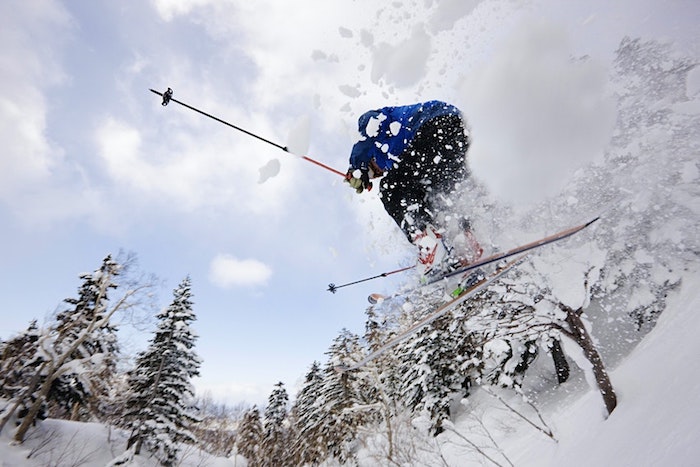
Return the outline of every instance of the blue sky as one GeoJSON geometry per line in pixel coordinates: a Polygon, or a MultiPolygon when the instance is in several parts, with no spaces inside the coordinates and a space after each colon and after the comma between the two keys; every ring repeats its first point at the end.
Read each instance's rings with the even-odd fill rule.
{"type": "MultiPolygon", "coordinates": [[[[0,338],[24,329],[31,319],[47,317],[65,297],[75,296],[80,273],[96,269],[105,255],[123,250],[137,253],[141,270],[159,277],[158,306],[168,306],[172,291],[187,274],[192,277],[199,353],[205,362],[197,386],[231,402],[263,402],[278,380],[293,389],[314,359],[323,361],[327,346],[342,328],[362,332],[367,293],[389,290],[400,278],[344,289],[333,295],[325,291],[329,282],[343,283],[412,263],[412,249],[381,209],[376,194],[357,196],[333,174],[174,104],[164,108],[150,89],[174,88],[176,98],[281,144],[308,139],[308,155],[344,172],[358,116],[367,109],[432,99],[448,100],[464,110],[476,137],[470,156],[475,175],[502,204],[534,203],[553,194],[577,167],[601,155],[615,116],[607,92],[606,74],[615,48],[624,35],[669,39],[697,57],[699,8],[696,1],[622,1],[612,2],[406,1],[377,6],[376,2],[163,0],[118,2],[37,0],[29,2],[1,2],[0,11],[0,135],[4,146],[0,162],[0,338]],[[527,124],[537,112],[548,144],[541,148],[527,124]],[[575,151],[559,129],[587,128],[575,151]],[[262,167],[279,162],[279,174],[259,184],[262,167]],[[570,57],[590,56],[584,64],[571,64],[570,57]],[[548,109],[564,108],[566,119],[548,109]]],[[[128,349],[138,351],[149,334],[132,334],[128,349]]]]}

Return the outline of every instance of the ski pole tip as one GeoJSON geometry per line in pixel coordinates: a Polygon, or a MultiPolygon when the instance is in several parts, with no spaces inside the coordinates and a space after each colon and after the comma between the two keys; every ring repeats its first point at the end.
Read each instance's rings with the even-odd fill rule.
{"type": "Polygon", "coordinates": [[[596,216],[596,217],[589,221],[585,224],[584,223],[583,228],[585,228],[595,223],[602,218],[600,217],[602,216],[596,216]]]}

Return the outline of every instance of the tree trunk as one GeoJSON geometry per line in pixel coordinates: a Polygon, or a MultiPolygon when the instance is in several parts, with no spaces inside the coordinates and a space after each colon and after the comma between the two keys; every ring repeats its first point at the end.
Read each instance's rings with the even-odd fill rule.
{"type": "MultiPolygon", "coordinates": [[[[37,396],[27,414],[23,419],[14,436],[14,440],[18,443],[23,443],[26,433],[35,420],[37,415],[49,392],[51,385],[55,378],[55,377],[47,377],[41,387],[40,391],[37,396]]],[[[50,374],[55,375],[55,370],[51,370],[50,374]]]]}
{"type": "Polygon", "coordinates": [[[80,403],[76,402],[75,402],[72,407],[70,418],[71,421],[78,421],[79,419],[80,403]]]}
{"type": "Polygon", "coordinates": [[[570,368],[568,362],[564,353],[562,349],[561,344],[559,340],[555,340],[552,342],[551,353],[553,360],[558,381],[559,384],[562,384],[568,380],[570,373],[570,368]]]}
{"type": "Polygon", "coordinates": [[[11,419],[14,414],[19,406],[21,404],[22,400],[21,396],[17,396],[16,398],[8,402],[8,407],[11,406],[10,408],[6,408],[2,420],[0,420],[0,434],[2,431],[7,422],[11,419]]]}
{"type": "Polygon", "coordinates": [[[569,325],[571,332],[571,336],[575,341],[583,350],[586,357],[592,365],[592,369],[599,389],[602,395],[609,416],[615,408],[617,404],[617,398],[601,357],[596,348],[580,317],[583,312],[582,307],[574,311],[572,308],[560,303],[559,308],[566,312],[567,316],[566,320],[569,325]]]}

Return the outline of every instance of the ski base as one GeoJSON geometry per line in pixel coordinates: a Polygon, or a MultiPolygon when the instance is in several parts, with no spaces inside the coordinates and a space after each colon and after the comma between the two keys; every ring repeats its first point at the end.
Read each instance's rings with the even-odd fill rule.
{"type": "Polygon", "coordinates": [[[385,344],[359,361],[351,365],[340,365],[335,367],[336,372],[343,372],[357,370],[409,337],[425,326],[431,323],[451,310],[455,307],[483,290],[523,261],[526,255],[523,255],[507,263],[501,268],[492,273],[487,275],[472,286],[465,289],[455,297],[443,304],[423,318],[415,323],[405,330],[400,333],[385,344]]]}

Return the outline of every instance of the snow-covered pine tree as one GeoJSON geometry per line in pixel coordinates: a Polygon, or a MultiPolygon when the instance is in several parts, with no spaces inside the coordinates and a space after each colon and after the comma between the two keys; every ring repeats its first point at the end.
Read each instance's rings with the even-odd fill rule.
{"type": "Polygon", "coordinates": [[[449,313],[423,328],[413,336],[400,344],[396,351],[399,362],[399,372],[401,376],[400,391],[405,404],[415,413],[424,414],[430,418],[434,435],[443,432],[442,422],[450,418],[450,405],[455,392],[467,393],[467,376],[460,373],[461,362],[469,358],[469,354],[460,354],[469,350],[460,345],[460,337],[453,315],[449,313]]]}
{"type": "MultiPolygon", "coordinates": [[[[38,343],[41,333],[36,320],[33,320],[24,332],[2,343],[0,347],[0,397],[11,400],[16,397],[31,384],[32,379],[37,378],[37,369],[42,361],[36,358],[38,343]]],[[[32,400],[26,400],[17,410],[18,418],[22,418],[28,410],[28,405],[32,400]]],[[[37,415],[38,420],[46,418],[46,411],[42,409],[37,415]]],[[[0,418],[5,419],[4,410],[0,418]]],[[[9,409],[9,404],[5,409],[9,409]]]]}
{"type": "Polygon", "coordinates": [[[253,467],[261,464],[261,455],[263,432],[262,422],[259,410],[256,405],[245,413],[238,429],[236,444],[237,452],[248,460],[248,466],[253,467]]]}
{"type": "MultiPolygon", "coordinates": [[[[399,433],[401,426],[401,422],[396,420],[399,413],[406,410],[401,403],[400,391],[401,375],[402,370],[395,352],[390,351],[382,354],[357,371],[357,380],[355,384],[358,392],[365,404],[364,411],[363,425],[375,424],[379,437],[373,436],[363,440],[363,444],[373,444],[382,446],[382,452],[377,458],[380,462],[395,463],[401,463],[395,458],[401,448],[401,444],[405,441],[399,433]]],[[[391,328],[389,324],[396,315],[397,310],[395,304],[382,302],[382,304],[372,305],[366,309],[365,332],[362,339],[366,346],[368,352],[375,352],[395,336],[395,328],[391,328]]],[[[370,428],[369,433],[375,431],[370,428]]]]}
{"type": "Polygon", "coordinates": [[[700,248],[700,212],[695,201],[700,195],[700,167],[697,156],[700,146],[700,115],[691,107],[698,94],[698,62],[675,52],[672,44],[624,38],[617,50],[611,80],[618,113],[615,131],[602,161],[578,172],[564,194],[526,214],[528,221],[537,224],[537,216],[545,213],[566,219],[571,218],[571,213],[596,212],[605,207],[603,218],[594,228],[596,249],[588,248],[585,260],[594,268],[589,285],[591,305],[586,312],[594,322],[599,316],[601,324],[612,331],[609,344],[614,352],[622,354],[652,328],[666,305],[666,297],[680,285],[681,271],[698,263],[700,248]]]}
{"type": "Polygon", "coordinates": [[[295,464],[300,465],[308,464],[312,465],[320,463],[326,456],[326,447],[320,444],[321,436],[319,432],[322,413],[316,408],[318,403],[323,379],[321,370],[320,363],[315,361],[307,373],[303,384],[296,398],[292,409],[293,429],[294,439],[292,443],[292,459],[295,464]]]}
{"type": "MultiPolygon", "coordinates": [[[[556,332],[552,327],[563,324],[560,313],[550,313],[546,310],[537,307],[545,292],[538,284],[538,277],[526,272],[527,266],[523,263],[493,286],[455,310],[455,315],[462,321],[461,328],[466,330],[475,351],[475,358],[465,363],[472,368],[473,379],[479,379],[482,383],[511,388],[519,387],[529,366],[537,355],[538,348],[554,348],[556,332]]],[[[565,368],[557,369],[557,377],[565,375],[565,368]]]]}
{"type": "MultiPolygon", "coordinates": [[[[393,412],[393,408],[385,406],[389,401],[398,399],[401,372],[398,366],[394,352],[388,352],[377,357],[358,373],[358,379],[362,381],[366,380],[367,384],[360,383],[360,391],[369,403],[382,401],[383,407],[383,419],[388,416],[387,409],[393,412]]],[[[367,347],[368,352],[374,352],[395,336],[395,330],[391,330],[388,324],[388,317],[384,314],[385,308],[374,305],[366,308],[365,332],[362,339],[367,347]]]]}
{"type": "Polygon", "coordinates": [[[36,347],[40,334],[39,328],[36,320],[32,320],[26,330],[6,341],[0,342],[0,396],[7,398],[13,397],[16,391],[21,387],[23,378],[27,376],[22,370],[25,365],[36,352],[36,347]]]}
{"type": "MultiPolygon", "coordinates": [[[[389,351],[378,356],[362,367],[353,372],[352,384],[356,400],[353,411],[363,424],[386,421],[396,413],[395,398],[398,391],[399,383],[398,371],[394,355],[389,351]]],[[[372,352],[377,350],[394,336],[394,332],[390,330],[387,322],[388,316],[377,310],[375,304],[366,309],[365,333],[362,337],[363,351],[372,352]]],[[[391,431],[389,426],[386,430],[391,431]]]]}
{"type": "Polygon", "coordinates": [[[198,375],[201,362],[194,349],[197,336],[190,325],[195,319],[191,298],[191,282],[188,276],[175,290],[172,303],[157,316],[158,322],[157,328],[148,348],[137,356],[135,368],[129,373],[130,396],[126,405],[125,423],[132,433],[127,448],[133,448],[138,455],[142,444],[154,453],[163,465],[173,465],[177,458],[180,443],[196,443],[195,439],[189,427],[198,420],[190,403],[194,395],[191,378],[198,375]]]}
{"type": "Polygon", "coordinates": [[[354,455],[357,430],[364,422],[366,415],[364,407],[365,402],[358,392],[357,387],[357,376],[350,372],[338,372],[337,367],[350,364],[360,359],[362,354],[358,336],[344,328],[326,353],[329,357],[323,371],[323,380],[317,405],[313,409],[319,413],[313,416],[321,422],[318,431],[321,437],[321,441],[329,456],[334,458],[341,463],[349,462],[354,455]]]}
{"type": "Polygon", "coordinates": [[[97,322],[105,322],[92,330],[70,357],[73,360],[84,360],[90,363],[89,371],[65,372],[55,379],[48,397],[51,416],[70,416],[70,420],[77,420],[79,416],[88,414],[99,415],[99,400],[106,397],[116,370],[117,355],[119,351],[116,332],[117,328],[108,320],[103,319],[108,310],[107,305],[108,298],[106,292],[117,288],[117,284],[110,282],[102,284],[103,278],[110,277],[118,267],[111,257],[107,257],[99,270],[92,274],[82,274],[83,283],[79,289],[77,298],[68,298],[63,301],[72,306],[56,315],[56,323],[53,327],[57,335],[54,345],[58,352],[74,343],[84,331],[97,322]]]}
{"type": "MultiPolygon", "coordinates": [[[[618,120],[611,151],[606,156],[606,162],[600,171],[601,181],[624,189],[625,198],[610,212],[612,231],[600,231],[608,257],[599,282],[594,285],[593,292],[605,308],[623,310],[633,317],[636,327],[645,332],[651,329],[666,305],[666,296],[680,284],[680,272],[691,264],[696,264],[700,255],[700,242],[697,232],[700,227],[700,215],[697,200],[700,195],[700,168],[697,155],[700,150],[700,114],[684,107],[693,97],[688,94],[698,92],[689,81],[690,72],[698,74],[697,60],[682,57],[674,52],[671,44],[625,38],[616,52],[614,83],[618,105],[618,120]]],[[[584,190],[587,186],[581,183],[579,189],[584,190]]]]}
{"type": "Polygon", "coordinates": [[[268,405],[264,411],[263,420],[262,455],[261,465],[267,467],[271,467],[288,465],[291,458],[291,451],[289,448],[289,428],[286,423],[287,421],[289,397],[283,383],[279,381],[268,398],[268,405]]]}
{"type": "Polygon", "coordinates": [[[104,329],[110,327],[110,319],[114,313],[131,305],[130,298],[145,286],[140,286],[127,292],[110,306],[107,297],[108,291],[114,288],[113,280],[123,267],[107,255],[101,267],[91,275],[82,277],[95,293],[92,300],[93,308],[86,307],[59,329],[55,326],[51,327],[48,332],[42,333],[37,341],[35,354],[26,365],[27,371],[31,371],[32,375],[27,385],[13,397],[4,412],[0,424],[0,430],[13,417],[19,407],[23,406],[27,408],[26,413],[15,433],[14,438],[16,442],[23,442],[28,429],[43,410],[56,380],[67,375],[75,375],[85,388],[90,387],[90,378],[93,372],[98,372],[104,368],[100,366],[104,353],[92,353],[105,348],[92,346],[96,342],[104,342],[101,336],[104,329]]]}

